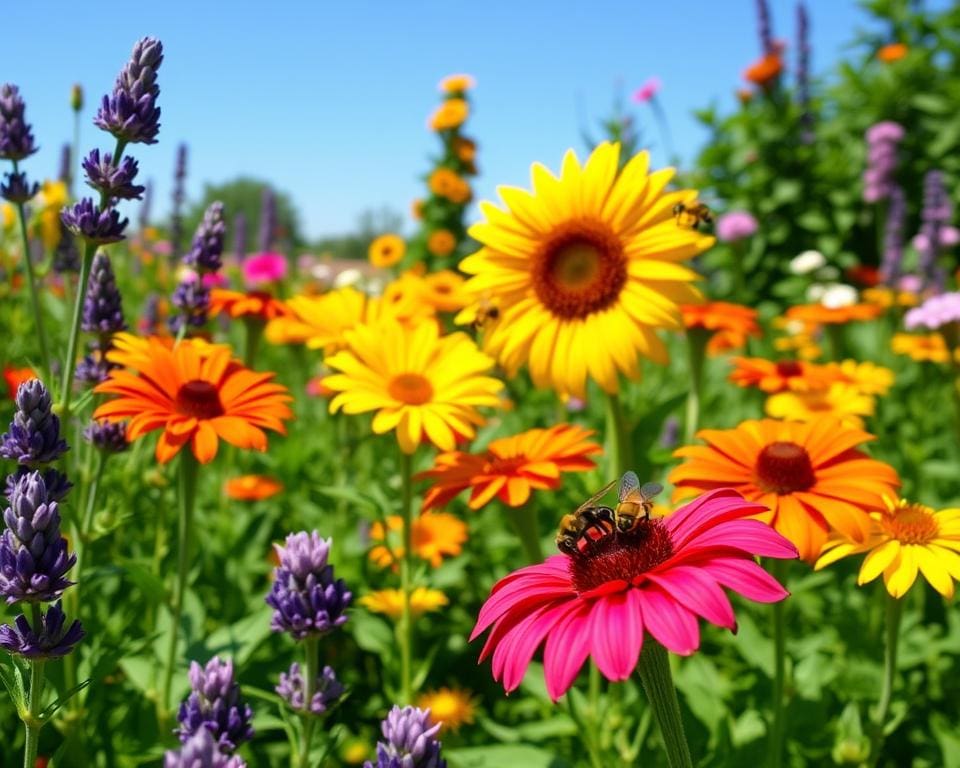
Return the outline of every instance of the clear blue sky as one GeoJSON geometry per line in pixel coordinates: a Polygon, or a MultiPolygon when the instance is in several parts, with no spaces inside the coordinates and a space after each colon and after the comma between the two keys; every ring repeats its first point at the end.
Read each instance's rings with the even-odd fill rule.
{"type": "MultiPolygon", "coordinates": [[[[592,0],[578,3],[543,0],[493,0],[483,3],[454,0],[270,2],[231,1],[79,2],[38,1],[5,4],[0,78],[21,85],[42,151],[24,166],[33,176],[55,175],[61,144],[71,136],[70,85],[81,82],[87,94],[81,146],[110,145],[90,123],[99,96],[110,88],[135,39],[146,34],[161,37],[167,54],[160,72],[162,123],[159,145],[134,147],[143,177],[154,180],[155,217],[168,211],[175,147],[184,140],[190,147],[188,198],[197,199],[204,185],[246,174],[267,179],[293,196],[308,236],[349,231],[364,208],[388,206],[407,215],[410,200],[422,193],[419,178],[436,143],[424,122],[437,103],[436,81],[450,72],[471,72],[478,81],[469,133],[480,141],[478,195],[489,198],[498,184],[526,184],[534,159],[556,168],[566,147],[582,148],[580,131],[584,116],[596,119],[608,113],[618,81],[630,92],[652,74],[663,79],[662,99],[678,153],[689,159],[706,137],[690,113],[714,101],[730,107],[744,67],[759,54],[753,0],[686,0],[674,2],[592,0]]],[[[827,71],[865,18],[852,0],[810,0],[814,73],[827,71]]],[[[793,0],[771,0],[775,35],[793,41],[795,8],[793,0]]],[[[649,112],[637,110],[658,163],[665,161],[649,112]]]]}

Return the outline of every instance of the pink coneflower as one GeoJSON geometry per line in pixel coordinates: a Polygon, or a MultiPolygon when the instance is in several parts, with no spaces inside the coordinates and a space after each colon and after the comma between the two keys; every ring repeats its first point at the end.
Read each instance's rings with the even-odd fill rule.
{"type": "Polygon", "coordinates": [[[653,99],[659,91],[662,84],[660,78],[656,76],[652,76],[645,81],[633,94],[633,101],[637,103],[645,103],[653,99]]]}
{"type": "Polygon", "coordinates": [[[632,533],[608,534],[588,544],[578,556],[554,555],[542,563],[523,568],[498,581],[480,612],[471,640],[493,627],[479,659],[493,655],[492,672],[508,693],[518,687],[537,648],[545,641],[544,664],[547,691],[555,702],[569,689],[588,656],[592,656],[603,675],[612,682],[629,678],[638,663],[645,632],[666,648],[681,655],[693,654],[701,643],[697,616],[735,631],[735,614],[722,586],[758,602],[776,602],[788,596],[786,590],[754,561],[754,556],[797,558],[797,548],[768,525],[748,517],[767,511],[765,507],[750,503],[732,489],[722,489],[704,495],[665,518],[651,518],[632,533]]]}
{"type": "Polygon", "coordinates": [[[248,288],[254,288],[265,284],[278,282],[284,279],[287,273],[288,265],[286,257],[282,254],[271,252],[262,252],[251,255],[243,261],[242,266],[243,279],[248,288]]]}
{"type": "Polygon", "coordinates": [[[720,216],[717,221],[716,228],[717,237],[724,242],[735,242],[750,237],[756,233],[758,228],[758,222],[750,213],[743,211],[731,211],[720,216]]]}

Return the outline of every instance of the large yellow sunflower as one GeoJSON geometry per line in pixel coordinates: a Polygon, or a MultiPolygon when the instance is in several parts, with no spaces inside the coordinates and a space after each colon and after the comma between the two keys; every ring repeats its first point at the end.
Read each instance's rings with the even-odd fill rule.
{"type": "Polygon", "coordinates": [[[508,186],[498,189],[505,207],[480,203],[485,220],[471,227],[470,234],[484,246],[461,263],[461,269],[472,276],[467,286],[478,299],[493,300],[501,309],[499,317],[485,329],[484,345],[511,374],[527,362],[535,385],[582,397],[588,375],[610,394],[619,390],[619,372],[636,379],[640,356],[666,363],[667,351],[653,330],[660,328],[682,329],[678,304],[694,303],[700,298],[692,283],[698,275],[681,263],[711,246],[714,239],[677,223],[672,210],[677,203],[694,201],[696,191],[664,191],[673,173],[672,168],[649,173],[649,154],[639,152],[618,174],[619,144],[603,143],[582,166],[572,150],[566,153],[559,178],[539,164],[532,165],[532,192],[508,186]]]}

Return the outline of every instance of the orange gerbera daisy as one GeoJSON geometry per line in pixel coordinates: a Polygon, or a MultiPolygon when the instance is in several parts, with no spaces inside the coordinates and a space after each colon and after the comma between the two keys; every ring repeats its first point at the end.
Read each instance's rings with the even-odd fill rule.
{"type": "Polygon", "coordinates": [[[876,53],[876,58],[883,63],[891,63],[902,59],[908,54],[909,50],[907,44],[896,42],[882,46],[876,53]]]}
{"type": "Polygon", "coordinates": [[[7,387],[8,398],[12,400],[15,399],[18,388],[22,383],[38,377],[31,367],[16,368],[9,366],[5,366],[3,370],[3,377],[7,387]]]}
{"type": "Polygon", "coordinates": [[[215,288],[211,290],[209,314],[215,316],[225,311],[231,318],[252,317],[265,322],[281,317],[291,316],[291,312],[284,303],[267,292],[261,291],[244,292],[215,288]]]}
{"type": "Polygon", "coordinates": [[[589,471],[596,466],[589,456],[602,453],[602,447],[589,439],[595,432],[573,425],[562,424],[546,429],[533,429],[515,436],[497,439],[491,442],[483,454],[473,454],[457,451],[446,452],[438,455],[433,468],[417,475],[415,479],[430,479],[434,483],[424,498],[423,510],[445,505],[467,487],[472,489],[469,505],[471,509],[479,509],[496,496],[508,506],[517,507],[526,503],[533,489],[554,489],[560,486],[561,472],[589,471]]]}
{"type": "Polygon", "coordinates": [[[471,191],[469,183],[453,170],[445,167],[439,167],[429,176],[428,185],[433,194],[447,199],[456,204],[464,204],[470,199],[471,191]]]}
{"type": "MultiPolygon", "coordinates": [[[[440,566],[444,557],[458,556],[462,551],[462,545],[467,539],[467,526],[462,520],[448,513],[425,512],[411,522],[412,554],[430,563],[435,568],[440,566]]],[[[403,558],[404,548],[400,542],[403,528],[402,516],[392,515],[386,518],[385,525],[379,521],[373,523],[370,530],[370,537],[372,541],[384,543],[373,547],[370,552],[370,559],[381,567],[393,566],[403,558]]]]}
{"type": "Polygon", "coordinates": [[[769,53],[760,58],[744,71],[743,75],[744,79],[758,86],[765,87],[777,79],[783,70],[783,62],[781,56],[776,53],[769,53]]]}
{"type": "Polygon", "coordinates": [[[121,355],[132,370],[116,369],[94,391],[99,394],[112,394],[118,396],[95,409],[94,418],[112,421],[128,420],[127,437],[131,441],[157,429],[163,430],[156,447],[156,458],[162,463],[169,462],[188,442],[198,462],[208,463],[216,456],[219,437],[236,447],[266,450],[267,440],[263,428],[285,433],[283,421],[294,416],[287,404],[292,399],[285,387],[272,381],[274,374],[251,371],[232,358],[230,348],[184,339],[171,349],[164,341],[152,337],[144,340],[142,352],[135,350],[121,355]]]}
{"type": "Polygon", "coordinates": [[[738,304],[717,301],[693,305],[681,305],[680,309],[685,327],[689,329],[702,329],[712,335],[706,347],[709,354],[713,355],[744,346],[748,336],[760,336],[760,329],[757,323],[757,310],[738,304]]]}
{"type": "Polygon", "coordinates": [[[762,358],[735,357],[730,359],[734,367],[729,377],[730,381],[741,387],[754,387],[771,394],[786,391],[806,391],[824,388],[837,379],[826,367],[805,361],[789,360],[773,361],[762,358]]]}
{"type": "Polygon", "coordinates": [[[247,501],[265,500],[274,496],[283,491],[283,484],[274,478],[262,475],[244,475],[228,479],[224,485],[224,491],[227,497],[234,500],[247,501]]]}
{"type": "Polygon", "coordinates": [[[882,314],[882,308],[875,304],[863,303],[856,303],[843,306],[829,307],[820,303],[799,305],[788,308],[785,315],[788,320],[797,320],[809,325],[845,324],[854,321],[863,321],[875,319],[882,314]]]}
{"type": "Polygon", "coordinates": [[[676,485],[674,500],[690,497],[718,488],[733,488],[749,500],[764,504],[770,511],[759,516],[796,545],[803,559],[813,563],[832,529],[854,541],[864,542],[870,530],[869,511],[880,508],[884,495],[893,495],[899,480],[893,468],[864,454],[856,447],[875,438],[871,435],[827,417],[809,423],[792,423],[766,419],[745,421],[735,428],[726,430],[703,430],[697,435],[708,444],[680,448],[674,455],[685,458],[685,462],[670,473],[669,480],[676,485]]]}

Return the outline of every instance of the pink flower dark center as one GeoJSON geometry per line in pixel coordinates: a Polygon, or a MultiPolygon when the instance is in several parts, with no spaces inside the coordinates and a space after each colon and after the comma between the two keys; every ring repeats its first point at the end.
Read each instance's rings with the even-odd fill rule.
{"type": "Polygon", "coordinates": [[[570,574],[574,588],[579,594],[602,588],[605,584],[617,583],[626,586],[629,582],[667,560],[673,553],[673,546],[668,530],[660,520],[648,520],[640,523],[636,529],[628,533],[615,533],[609,534],[590,544],[582,553],[570,557],[570,574]]]}
{"type": "Polygon", "coordinates": [[[793,442],[776,442],[766,445],[760,452],[756,462],[755,471],[758,484],[764,491],[783,495],[798,491],[807,490],[815,484],[816,480],[810,458],[805,448],[793,442]]]}
{"type": "Polygon", "coordinates": [[[200,380],[193,380],[186,383],[179,388],[175,401],[176,409],[180,414],[200,419],[211,419],[221,416],[224,412],[217,389],[211,382],[200,380]]]}
{"type": "Polygon", "coordinates": [[[788,360],[776,362],[776,369],[778,374],[783,377],[788,378],[801,375],[803,371],[800,363],[796,361],[788,360]]]}

